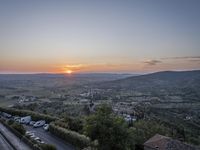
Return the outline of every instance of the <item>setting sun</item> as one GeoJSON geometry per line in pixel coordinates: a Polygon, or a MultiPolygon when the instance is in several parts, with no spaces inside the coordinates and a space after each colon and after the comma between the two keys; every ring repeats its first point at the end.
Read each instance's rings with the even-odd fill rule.
{"type": "Polygon", "coordinates": [[[67,75],[68,74],[71,74],[72,72],[72,70],[66,70],[67,75]]]}

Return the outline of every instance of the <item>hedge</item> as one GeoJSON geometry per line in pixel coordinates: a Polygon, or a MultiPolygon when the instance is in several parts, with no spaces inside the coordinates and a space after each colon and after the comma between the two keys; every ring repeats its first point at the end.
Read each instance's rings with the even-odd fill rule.
{"type": "Polygon", "coordinates": [[[45,120],[47,122],[55,121],[55,120],[59,119],[59,118],[43,114],[27,110],[21,110],[12,108],[8,108],[0,107],[0,111],[8,113],[13,115],[24,116],[32,116],[30,117],[34,120],[45,120]]]}
{"type": "Polygon", "coordinates": [[[23,125],[22,125],[18,123],[14,123],[10,126],[13,128],[18,131],[21,135],[25,135],[26,131],[23,125]]]}
{"type": "Polygon", "coordinates": [[[23,135],[15,129],[11,126],[13,125],[8,125],[6,121],[7,120],[5,120],[1,118],[0,117],[0,122],[6,127],[14,134],[24,142],[28,145],[34,150],[42,150],[38,145],[33,143],[30,139],[27,139],[29,138],[23,135]]]}
{"type": "Polygon", "coordinates": [[[54,145],[48,144],[43,144],[40,146],[42,149],[43,150],[56,150],[56,147],[54,145]]]}
{"type": "Polygon", "coordinates": [[[0,117],[0,122],[5,126],[13,133],[19,138],[32,148],[34,150],[56,150],[56,147],[54,145],[50,144],[39,144],[34,140],[29,137],[30,136],[24,135],[25,133],[25,129],[23,128],[24,131],[22,132],[17,129],[20,129],[21,131],[21,127],[24,127],[19,124],[15,123],[16,122],[11,123],[10,120],[7,121],[1,118],[0,117]],[[16,126],[17,128],[14,127],[16,126]]]}
{"type": "Polygon", "coordinates": [[[82,135],[76,132],[68,130],[64,128],[57,126],[53,123],[51,123],[49,127],[49,131],[53,134],[59,137],[65,141],[73,145],[78,148],[84,148],[89,146],[90,144],[90,139],[84,135],[82,135]]]}

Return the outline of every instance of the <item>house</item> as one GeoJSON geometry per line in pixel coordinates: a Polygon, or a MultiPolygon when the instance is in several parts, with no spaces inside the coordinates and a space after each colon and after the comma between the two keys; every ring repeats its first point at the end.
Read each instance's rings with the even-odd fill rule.
{"type": "Polygon", "coordinates": [[[143,144],[144,146],[144,150],[199,150],[199,149],[195,147],[188,144],[186,144],[180,141],[172,139],[172,138],[164,136],[157,134],[155,135],[143,144]]]}

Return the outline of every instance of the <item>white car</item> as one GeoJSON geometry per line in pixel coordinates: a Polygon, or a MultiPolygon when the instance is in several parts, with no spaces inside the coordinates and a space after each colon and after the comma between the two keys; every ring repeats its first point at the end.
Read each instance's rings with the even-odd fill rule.
{"type": "Polygon", "coordinates": [[[32,133],[30,131],[25,131],[27,132],[24,134],[29,135],[32,133]]]}
{"type": "Polygon", "coordinates": [[[26,130],[26,135],[32,138],[35,138],[35,134],[33,132],[27,131],[26,130]]]}
{"type": "Polygon", "coordinates": [[[36,137],[34,133],[33,133],[29,136],[33,139],[36,137]]]}
{"type": "Polygon", "coordinates": [[[37,137],[33,139],[39,143],[44,144],[46,142],[42,141],[39,137],[37,137]]]}
{"type": "Polygon", "coordinates": [[[13,120],[16,122],[19,123],[21,122],[21,118],[20,117],[13,120]]]}
{"type": "Polygon", "coordinates": [[[30,121],[29,125],[33,125],[32,126],[37,122],[33,121],[30,121]]]}
{"type": "Polygon", "coordinates": [[[3,116],[7,118],[11,118],[12,116],[13,115],[3,112],[3,116]]]}
{"type": "Polygon", "coordinates": [[[34,133],[29,131],[26,131],[26,135],[30,136],[34,135],[34,133]]]}
{"type": "Polygon", "coordinates": [[[20,123],[25,124],[29,124],[29,123],[31,120],[31,116],[25,116],[27,117],[22,117],[20,121],[20,123]]]}
{"type": "Polygon", "coordinates": [[[14,120],[16,121],[17,120],[22,118],[18,116],[14,116],[14,120]]]}
{"type": "Polygon", "coordinates": [[[48,131],[49,127],[49,124],[44,124],[43,129],[46,131],[48,131]]]}
{"type": "Polygon", "coordinates": [[[41,127],[46,123],[45,120],[39,120],[41,121],[37,121],[33,126],[34,128],[39,127],[41,127]]]}

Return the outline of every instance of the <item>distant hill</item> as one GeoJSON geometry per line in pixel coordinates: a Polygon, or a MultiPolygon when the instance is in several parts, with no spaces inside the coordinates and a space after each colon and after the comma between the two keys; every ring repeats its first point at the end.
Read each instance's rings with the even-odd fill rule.
{"type": "Polygon", "coordinates": [[[70,74],[72,75],[64,74],[54,74],[42,73],[40,74],[0,74],[0,81],[6,80],[10,81],[15,80],[34,80],[38,80],[45,79],[43,80],[49,79],[53,80],[54,79],[65,79],[65,80],[69,79],[81,80],[88,80],[88,79],[96,81],[109,81],[116,80],[129,77],[131,76],[135,76],[135,74],[123,74],[105,73],[90,73],[70,74]]]}
{"type": "Polygon", "coordinates": [[[200,98],[200,70],[197,70],[193,71],[170,71],[158,72],[150,74],[143,75],[130,77],[123,79],[113,81],[104,83],[98,86],[101,88],[105,88],[121,90],[128,90],[126,91],[133,90],[143,92],[147,92],[161,94],[165,93],[165,95],[167,94],[171,94],[180,95],[184,93],[186,95],[191,95],[200,98]]]}
{"type": "Polygon", "coordinates": [[[26,89],[35,87],[37,89],[41,87],[43,88],[48,87],[48,88],[69,87],[77,85],[83,85],[93,83],[111,81],[120,79],[132,76],[131,74],[111,74],[101,73],[81,74],[70,74],[72,75],[64,74],[50,74],[44,73],[42,74],[0,74],[0,93],[5,87],[5,89],[22,88],[22,87],[26,89]]]}
{"type": "Polygon", "coordinates": [[[122,87],[137,87],[138,85],[143,86],[143,85],[152,86],[151,84],[153,83],[153,85],[169,85],[167,84],[173,85],[177,83],[183,84],[187,84],[188,82],[196,84],[195,82],[197,81],[198,83],[200,80],[200,70],[196,70],[194,71],[168,71],[158,72],[150,74],[135,76],[130,77],[123,79],[118,80],[110,82],[107,83],[107,85],[115,86],[119,85],[122,87]]]}

